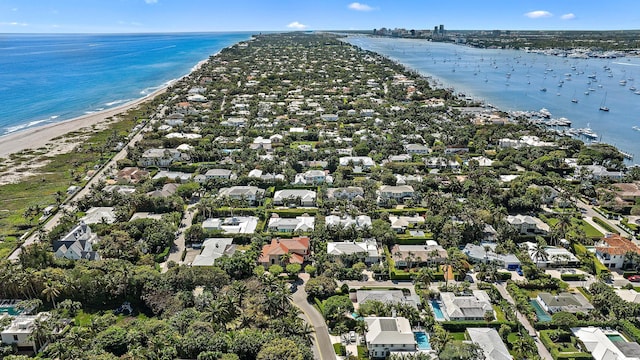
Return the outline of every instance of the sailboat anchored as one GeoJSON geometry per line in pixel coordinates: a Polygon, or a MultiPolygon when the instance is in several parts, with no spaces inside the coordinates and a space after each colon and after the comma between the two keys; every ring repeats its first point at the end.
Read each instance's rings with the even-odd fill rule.
{"type": "Polygon", "coordinates": [[[606,91],[602,102],[599,108],[600,111],[603,111],[608,112],[610,109],[605,105],[606,101],[607,92],[606,94],[606,91]]]}

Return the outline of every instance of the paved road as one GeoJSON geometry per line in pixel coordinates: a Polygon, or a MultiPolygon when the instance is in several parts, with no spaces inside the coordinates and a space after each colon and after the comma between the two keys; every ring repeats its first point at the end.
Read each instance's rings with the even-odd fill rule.
{"type": "Polygon", "coordinates": [[[313,326],[314,330],[314,345],[313,350],[315,359],[324,360],[336,360],[336,355],[332,345],[327,326],[322,316],[307,300],[307,294],[304,288],[304,284],[297,286],[296,290],[292,295],[292,303],[301,310],[307,322],[313,326]]]}
{"type": "MultiPolygon", "coordinates": [[[[586,203],[579,199],[576,199],[576,203],[579,208],[587,209],[583,216],[590,218],[598,218],[608,224],[615,229],[620,232],[621,235],[629,239],[633,239],[633,235],[628,233],[627,231],[622,228],[616,223],[604,217],[594,210],[592,205],[586,203]]],[[[599,226],[596,227],[599,229],[604,230],[599,226]]],[[[604,232],[606,233],[606,229],[604,232]]]]}
{"type": "MultiPolygon", "coordinates": [[[[536,335],[535,341],[540,357],[545,360],[553,360],[552,356],[546,348],[542,343],[540,339],[536,335]]],[[[529,320],[516,310],[516,315],[518,320],[525,328],[530,334],[537,333],[533,327],[529,322],[529,320]]],[[[496,287],[502,296],[504,298],[510,303],[515,306],[515,302],[506,289],[504,283],[495,283],[496,287]]]]}
{"type": "MultiPolygon", "coordinates": [[[[65,203],[70,204],[75,201],[84,197],[90,192],[92,186],[105,179],[108,172],[112,171],[116,166],[116,161],[123,159],[127,156],[128,147],[133,145],[137,142],[142,139],[143,135],[142,131],[144,126],[116,155],[97,171],[91,179],[87,182],[85,186],[67,199],[65,203]]],[[[22,251],[22,248],[30,245],[37,241],[37,232],[35,232],[25,240],[22,246],[15,249],[8,259],[12,261],[17,261],[22,251]]],[[[63,211],[58,211],[48,219],[47,222],[43,224],[43,229],[47,231],[47,232],[53,229],[59,222],[63,215],[63,211]]],[[[75,207],[68,205],[61,205],[64,206],[72,213],[76,211],[75,207]]]]}
{"type": "Polygon", "coordinates": [[[167,269],[167,264],[169,261],[173,261],[178,264],[182,264],[182,255],[184,251],[185,247],[185,238],[184,231],[192,225],[194,213],[193,208],[196,204],[189,204],[186,209],[182,218],[181,223],[185,225],[181,228],[178,236],[174,242],[169,255],[166,262],[162,263],[161,266],[162,272],[166,272],[168,268],[167,269]]]}

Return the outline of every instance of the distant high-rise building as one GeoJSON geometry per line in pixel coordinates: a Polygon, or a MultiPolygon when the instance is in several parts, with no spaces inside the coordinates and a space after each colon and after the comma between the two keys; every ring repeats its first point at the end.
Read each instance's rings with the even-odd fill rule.
{"type": "Polygon", "coordinates": [[[442,25],[439,25],[439,34],[444,34],[445,30],[444,29],[444,25],[440,24],[442,25]]]}
{"type": "Polygon", "coordinates": [[[434,31],[433,32],[434,34],[438,34],[438,26],[434,26],[434,31]]]}

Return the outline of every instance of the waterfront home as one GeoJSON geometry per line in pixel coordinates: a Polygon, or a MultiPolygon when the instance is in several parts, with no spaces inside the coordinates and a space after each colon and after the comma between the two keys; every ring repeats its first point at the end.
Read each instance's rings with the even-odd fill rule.
{"type": "Polygon", "coordinates": [[[616,170],[609,170],[605,167],[601,165],[585,165],[580,168],[586,169],[589,174],[590,172],[590,177],[596,180],[606,179],[615,180],[619,180],[623,178],[624,174],[622,171],[616,170]]]}
{"type": "Polygon", "coordinates": [[[625,238],[618,234],[606,234],[605,236],[595,243],[595,254],[598,260],[606,267],[614,269],[621,269],[625,263],[625,254],[632,253],[640,254],[640,248],[630,240],[625,238]]]}
{"type": "Polygon", "coordinates": [[[480,245],[471,244],[467,244],[463,250],[463,253],[467,255],[468,259],[473,262],[480,263],[493,263],[507,270],[514,270],[520,267],[521,263],[517,257],[513,254],[499,254],[495,252],[496,243],[485,243],[480,245]]]}
{"type": "Polygon", "coordinates": [[[536,299],[545,311],[552,314],[560,311],[574,313],[586,313],[594,308],[585,297],[580,294],[576,294],[567,292],[560,293],[556,295],[544,292],[539,292],[536,299]]]}
{"type": "Polygon", "coordinates": [[[53,241],[53,247],[54,255],[58,258],[63,258],[75,260],[81,259],[92,260],[100,260],[100,256],[92,247],[98,240],[97,234],[93,233],[90,227],[82,221],[77,225],[72,230],[59,240],[53,241]]]}
{"type": "Polygon", "coordinates": [[[236,250],[236,245],[232,244],[233,238],[208,238],[203,242],[202,247],[203,247],[201,253],[197,255],[191,265],[194,266],[214,266],[215,260],[223,256],[232,256],[236,250]]]}
{"type": "Polygon", "coordinates": [[[538,218],[527,215],[522,215],[511,215],[507,216],[506,221],[513,227],[522,235],[534,235],[539,234],[543,235],[547,234],[550,230],[550,226],[538,218]]]}
{"type": "Polygon", "coordinates": [[[258,263],[267,267],[276,264],[282,265],[283,256],[281,255],[287,254],[291,255],[288,260],[289,263],[294,263],[301,264],[308,259],[310,253],[309,249],[310,243],[310,237],[297,237],[290,239],[282,239],[278,238],[272,239],[271,243],[263,246],[260,258],[259,258],[258,263]]]}
{"type": "Polygon", "coordinates": [[[433,240],[427,240],[425,245],[405,245],[397,244],[392,247],[390,251],[391,255],[396,267],[401,268],[416,266],[431,266],[444,263],[448,256],[446,249],[439,245],[433,240]]]}
{"type": "Polygon", "coordinates": [[[325,218],[325,226],[328,228],[334,228],[340,226],[346,228],[353,227],[360,230],[367,228],[371,229],[372,223],[371,218],[367,215],[359,215],[354,218],[348,215],[342,217],[334,215],[330,215],[325,218]]]}
{"type": "Polygon", "coordinates": [[[250,205],[254,205],[262,199],[264,195],[265,191],[255,186],[233,186],[226,188],[221,188],[218,193],[218,198],[226,198],[234,200],[248,201],[250,205]]]}
{"type": "Polygon", "coordinates": [[[307,214],[293,218],[279,218],[275,212],[269,220],[267,227],[268,231],[275,232],[309,232],[314,230],[315,221],[315,217],[306,215],[307,214]]]}
{"type": "Polygon", "coordinates": [[[219,218],[210,218],[203,221],[202,226],[203,230],[221,231],[226,234],[250,234],[254,233],[259,220],[258,217],[252,216],[233,216],[235,217],[219,218]]]}
{"type": "Polygon", "coordinates": [[[617,331],[609,329],[604,329],[590,326],[588,327],[581,327],[571,328],[571,331],[575,337],[579,339],[584,346],[584,350],[589,353],[596,360],[640,360],[640,345],[635,342],[628,342],[625,337],[617,331]]]}
{"type": "Polygon", "coordinates": [[[37,343],[32,335],[36,328],[36,321],[45,321],[50,318],[50,314],[45,312],[41,312],[36,315],[19,315],[12,319],[10,324],[2,330],[0,334],[3,344],[14,346],[17,351],[20,351],[37,353],[46,343],[37,343]]]}
{"type": "Polygon", "coordinates": [[[364,191],[362,187],[350,186],[348,187],[334,188],[330,188],[326,190],[326,196],[328,200],[344,200],[351,201],[359,199],[360,200],[364,200],[363,195],[364,197],[364,191]]]}
{"type": "Polygon", "coordinates": [[[444,292],[440,293],[441,301],[441,309],[446,320],[451,321],[480,320],[484,320],[487,313],[489,312],[495,317],[494,311],[488,294],[483,290],[474,290],[469,294],[465,294],[457,295],[451,292],[444,292]]]}
{"type": "Polygon", "coordinates": [[[412,186],[408,185],[393,186],[389,185],[382,185],[377,192],[378,196],[378,203],[388,200],[392,199],[399,202],[402,202],[406,199],[413,197],[415,192],[412,186]]]}
{"type": "Polygon", "coordinates": [[[341,242],[327,242],[327,254],[332,257],[352,257],[363,261],[364,263],[369,265],[379,263],[381,259],[380,251],[374,239],[370,239],[362,242],[355,242],[351,241],[341,242]]]}
{"type": "Polygon", "coordinates": [[[403,317],[365,317],[366,328],[365,341],[370,358],[375,359],[382,359],[386,358],[393,352],[415,352],[417,347],[414,335],[409,320],[403,317]]]}
{"type": "Polygon", "coordinates": [[[473,343],[479,345],[483,352],[486,359],[495,360],[514,360],[496,329],[490,328],[467,328],[466,330],[469,340],[473,343]]]}
{"type": "Polygon", "coordinates": [[[419,296],[410,294],[406,295],[402,290],[362,290],[360,289],[356,291],[356,301],[360,305],[368,301],[378,301],[387,304],[405,304],[414,308],[417,309],[420,304],[419,296]]]}
{"type": "Polygon", "coordinates": [[[274,205],[298,205],[305,207],[311,207],[315,206],[317,193],[315,191],[299,189],[286,189],[282,190],[279,190],[274,193],[273,201],[274,205]]]}

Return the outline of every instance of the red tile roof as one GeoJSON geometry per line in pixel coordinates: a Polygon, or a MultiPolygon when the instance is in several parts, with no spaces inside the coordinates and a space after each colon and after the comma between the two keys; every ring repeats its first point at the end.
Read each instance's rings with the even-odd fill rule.
{"type": "Polygon", "coordinates": [[[601,253],[604,253],[612,255],[623,255],[628,252],[634,252],[640,254],[640,248],[632,242],[618,234],[612,234],[608,236],[603,238],[596,246],[596,250],[601,253]]]}
{"type": "Polygon", "coordinates": [[[271,256],[291,253],[292,255],[290,262],[293,263],[301,263],[304,261],[304,257],[308,252],[310,244],[310,237],[297,237],[299,238],[287,239],[272,239],[271,243],[263,246],[262,252],[258,262],[263,263],[268,263],[271,256]]]}

